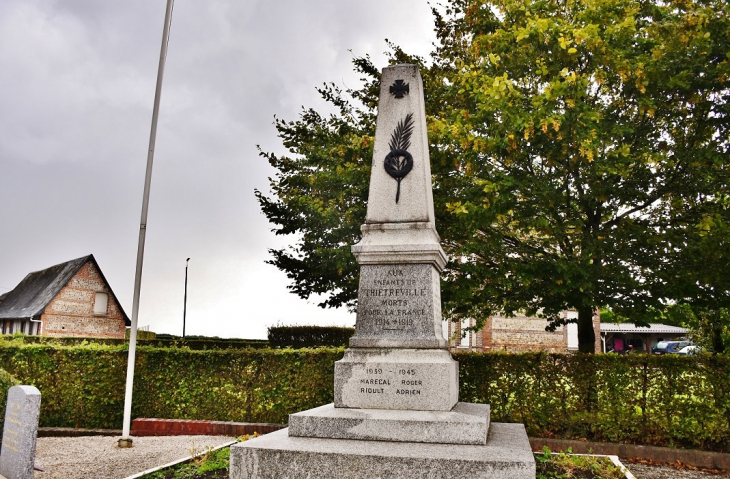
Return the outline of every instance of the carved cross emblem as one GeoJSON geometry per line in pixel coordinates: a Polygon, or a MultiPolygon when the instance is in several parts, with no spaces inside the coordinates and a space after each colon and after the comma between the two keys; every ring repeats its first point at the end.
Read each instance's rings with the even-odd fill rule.
{"type": "Polygon", "coordinates": [[[404,82],[405,81],[401,79],[397,79],[394,84],[389,87],[389,92],[399,99],[404,97],[404,95],[409,93],[409,84],[404,82]]]}

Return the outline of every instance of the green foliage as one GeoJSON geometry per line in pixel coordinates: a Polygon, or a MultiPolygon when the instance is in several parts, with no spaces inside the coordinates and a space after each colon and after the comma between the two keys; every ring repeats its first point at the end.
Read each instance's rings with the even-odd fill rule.
{"type": "MultiPolygon", "coordinates": [[[[333,400],[332,381],[334,362],[342,357],[343,349],[293,349],[193,350],[182,348],[157,348],[141,346],[137,348],[133,409],[133,417],[186,418],[251,422],[285,423],[290,413],[328,403],[333,400]]],[[[119,428],[122,422],[127,355],[127,347],[90,344],[73,347],[0,343],[0,361],[15,377],[38,388],[43,396],[40,421],[42,426],[97,428],[119,428]]]]}
{"type": "MultiPolygon", "coordinates": [[[[185,338],[177,336],[162,334],[153,339],[139,339],[137,344],[142,345],[160,347],[184,347],[195,350],[222,349],[266,348],[270,346],[267,340],[245,339],[234,339],[198,336],[189,336],[185,338]]],[[[88,344],[119,345],[124,345],[128,340],[108,338],[66,337],[59,337],[15,335],[0,335],[0,340],[10,340],[14,338],[26,344],[47,344],[71,346],[88,344]]]]}
{"type": "Polygon", "coordinates": [[[460,362],[460,401],[490,403],[493,421],[525,423],[529,435],[682,447],[730,451],[730,358],[721,356],[684,357],[676,355],[570,355],[539,353],[508,354],[504,353],[459,353],[454,356],[460,362]]]}
{"type": "Polygon", "coordinates": [[[613,464],[609,458],[583,455],[573,455],[570,450],[556,454],[552,454],[546,446],[541,454],[535,454],[537,474],[536,479],[623,479],[625,475],[621,468],[613,464]]]}
{"type": "Polygon", "coordinates": [[[156,339],[139,341],[138,344],[146,346],[151,346],[165,348],[165,347],[188,348],[194,350],[221,349],[235,349],[256,348],[254,349],[268,348],[269,344],[267,340],[251,340],[229,339],[190,339],[186,337],[185,339],[161,339],[156,339]]]}
{"type": "MultiPolygon", "coordinates": [[[[674,355],[568,355],[541,353],[456,353],[460,366],[460,401],[491,404],[493,422],[524,422],[530,435],[694,448],[730,452],[730,358],[723,355],[690,357],[674,355]]],[[[343,356],[342,348],[297,349],[193,350],[182,348],[155,348],[143,346],[138,349],[134,388],[133,417],[286,423],[289,414],[333,401],[333,364],[343,356]]],[[[36,386],[43,395],[40,421],[42,426],[97,428],[120,428],[122,417],[127,350],[123,347],[90,344],[72,347],[0,342],[0,363],[22,383],[36,386]]]]}
{"type": "Polygon", "coordinates": [[[290,347],[294,348],[313,347],[332,346],[336,347],[343,346],[347,346],[350,338],[355,332],[354,328],[348,327],[320,326],[275,326],[268,328],[268,340],[271,347],[290,347]]]}
{"type": "Polygon", "coordinates": [[[142,479],[193,479],[203,477],[210,479],[218,477],[227,478],[228,474],[230,457],[230,448],[226,447],[215,451],[207,451],[200,455],[192,461],[181,464],[145,475],[142,479]]]}
{"type": "Polygon", "coordinates": [[[15,378],[6,371],[0,367],[0,438],[2,437],[2,433],[3,429],[7,399],[8,390],[13,386],[21,384],[15,378]]]}
{"type": "Polygon", "coordinates": [[[338,110],[336,114],[324,116],[312,109],[303,111],[299,120],[290,122],[277,119],[276,126],[280,137],[292,156],[278,156],[273,153],[261,153],[277,171],[276,177],[269,182],[275,198],[269,198],[257,190],[256,196],[265,215],[276,226],[275,233],[279,235],[299,234],[302,239],[295,247],[269,251],[274,258],[269,262],[285,272],[292,281],[288,289],[302,297],[318,294],[326,296],[321,306],[354,306],[358,282],[359,270],[350,250],[353,239],[359,237],[361,225],[364,221],[367,189],[374,138],[375,118],[373,110],[378,95],[377,72],[368,59],[355,59],[356,71],[366,76],[364,87],[358,90],[342,90],[333,84],[327,84],[319,89],[321,96],[338,110]]]}
{"type": "MultiPolygon", "coordinates": [[[[137,340],[151,340],[156,339],[157,335],[155,332],[138,329],[137,332],[137,340]]],[[[131,332],[131,329],[125,329],[125,340],[129,340],[131,332]]]]}
{"type": "MultiPolygon", "coordinates": [[[[573,307],[578,313],[580,350],[593,350],[592,314],[596,308],[609,307],[617,314],[640,324],[655,319],[667,300],[683,296],[704,269],[714,272],[710,280],[727,278],[722,268],[726,261],[707,262],[702,254],[695,256],[702,264],[686,282],[670,281],[683,251],[693,251],[700,235],[728,223],[727,199],[730,92],[730,25],[727,2],[721,0],[649,2],[628,0],[527,1],[519,0],[451,0],[435,11],[437,41],[430,66],[393,46],[390,62],[421,63],[426,99],[437,226],[452,261],[446,267],[443,290],[444,314],[448,319],[475,318],[478,328],[494,312],[540,314],[558,325],[560,312],[573,307]]],[[[323,306],[355,305],[358,268],[348,248],[359,240],[370,164],[379,72],[367,58],[357,58],[354,69],[364,75],[363,88],[341,91],[330,84],[321,90],[323,98],[339,110],[328,118],[308,108],[296,122],[277,121],[277,129],[290,156],[263,155],[278,172],[271,182],[272,198],[256,193],[263,211],[281,234],[296,234],[296,244],[289,249],[272,251],[274,264],[292,279],[291,290],[302,297],[324,294],[323,306]]],[[[710,251],[710,241],[698,251],[710,251]]]]}

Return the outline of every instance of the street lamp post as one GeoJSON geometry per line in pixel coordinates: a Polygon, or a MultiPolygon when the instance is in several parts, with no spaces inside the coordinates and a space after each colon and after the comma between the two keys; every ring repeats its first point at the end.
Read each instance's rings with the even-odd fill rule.
{"type": "Polygon", "coordinates": [[[185,279],[184,300],[183,323],[183,335],[182,333],[183,338],[185,338],[185,334],[186,314],[187,292],[188,272],[188,264],[191,258],[187,258],[186,260],[185,275],[185,279]]]}

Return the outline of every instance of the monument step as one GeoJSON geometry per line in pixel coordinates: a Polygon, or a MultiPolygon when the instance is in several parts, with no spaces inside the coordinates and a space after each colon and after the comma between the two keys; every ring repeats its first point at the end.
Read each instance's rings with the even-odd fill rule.
{"type": "Polygon", "coordinates": [[[457,445],[295,437],[289,436],[287,428],[232,446],[230,460],[231,477],[238,479],[288,478],[305,477],[309,479],[327,478],[390,479],[442,478],[455,479],[534,479],[536,474],[535,462],[524,427],[520,424],[493,423],[490,427],[487,443],[483,445],[457,445]]]}
{"type": "Polygon", "coordinates": [[[459,403],[450,411],[415,411],[336,408],[331,404],[293,414],[289,418],[289,436],[304,437],[424,443],[465,444],[486,445],[490,416],[490,408],[488,404],[459,403]]]}

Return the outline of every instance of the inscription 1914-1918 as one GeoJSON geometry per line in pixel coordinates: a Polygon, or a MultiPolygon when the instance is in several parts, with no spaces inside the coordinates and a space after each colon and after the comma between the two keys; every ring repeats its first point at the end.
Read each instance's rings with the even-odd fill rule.
{"type": "Polygon", "coordinates": [[[429,288],[417,279],[408,276],[402,268],[389,268],[384,276],[370,280],[367,284],[361,285],[361,307],[359,311],[359,317],[366,320],[370,320],[374,326],[387,330],[401,330],[413,326],[415,321],[427,314],[427,310],[424,304],[424,299],[429,295],[429,288]]]}

